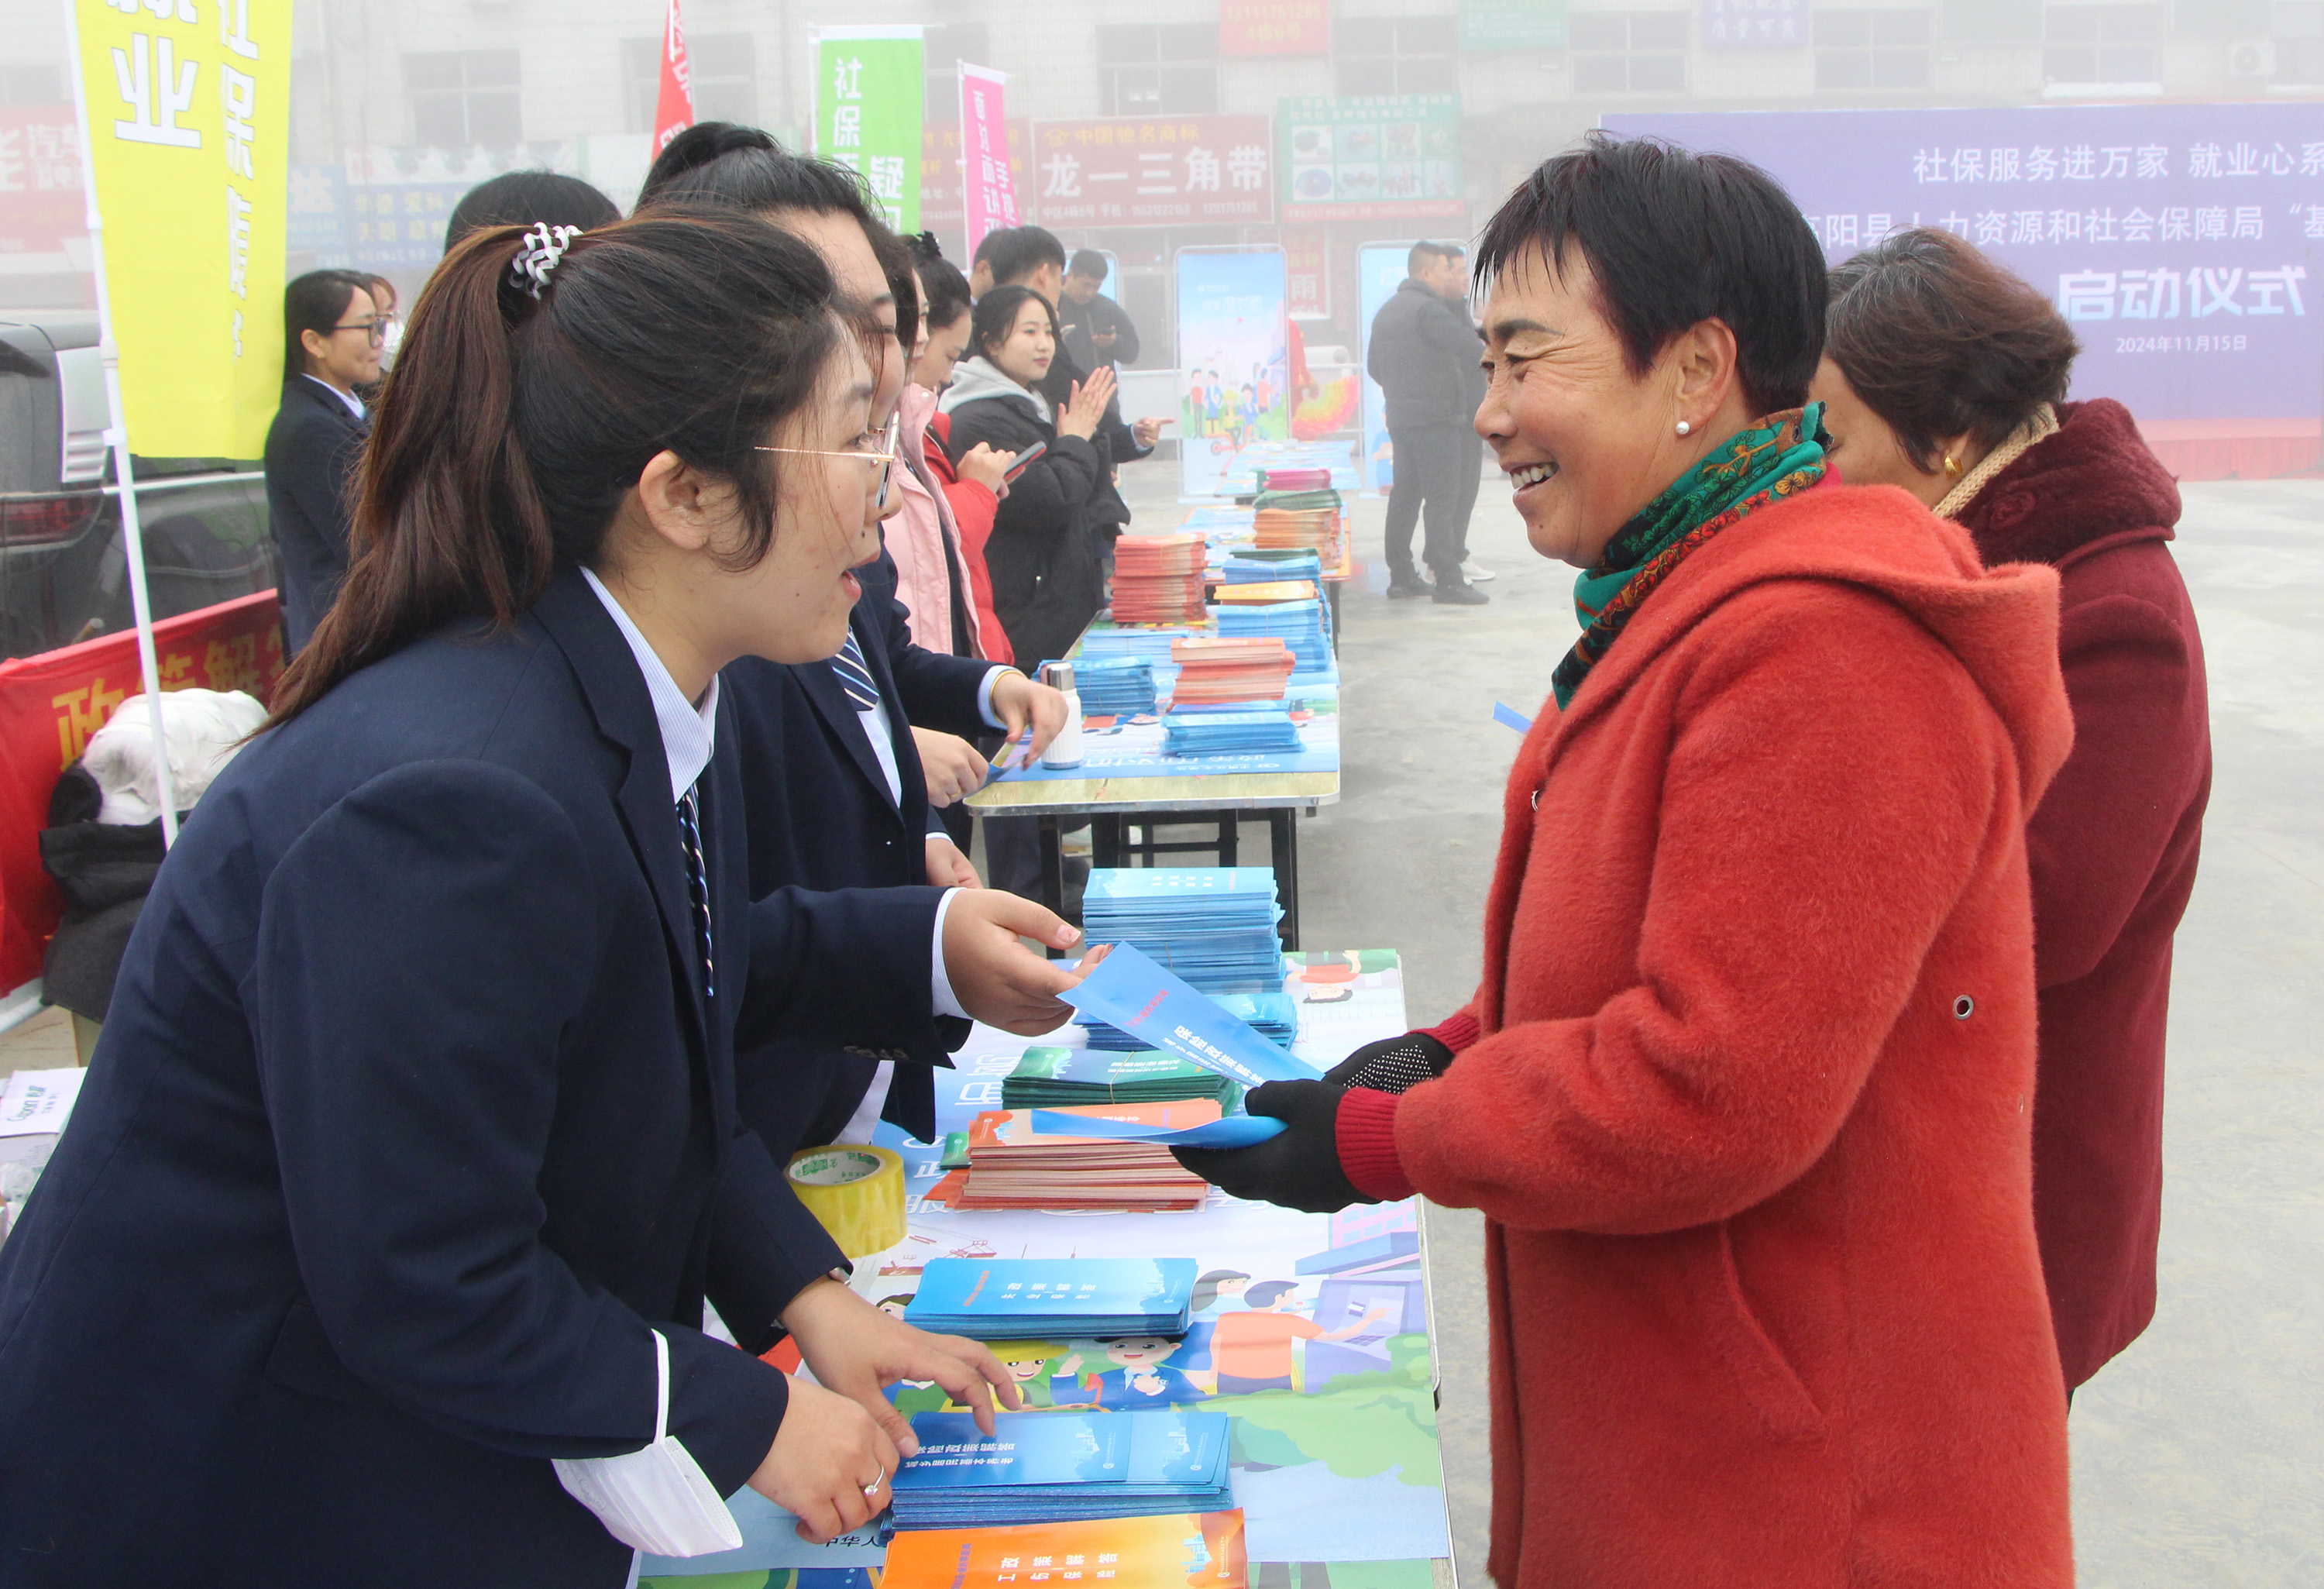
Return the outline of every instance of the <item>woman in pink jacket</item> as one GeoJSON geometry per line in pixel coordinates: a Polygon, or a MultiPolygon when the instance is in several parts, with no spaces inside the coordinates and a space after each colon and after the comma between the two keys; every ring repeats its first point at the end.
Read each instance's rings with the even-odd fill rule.
{"type": "Polygon", "coordinates": [[[982,568],[982,541],[991,530],[1005,473],[1015,456],[980,446],[964,457],[956,470],[926,440],[938,397],[964,344],[970,311],[967,282],[924,235],[914,246],[922,311],[911,378],[899,401],[899,446],[908,467],[900,478],[904,505],[886,525],[887,546],[899,570],[899,596],[912,614],[908,623],[914,642],[929,650],[1006,662],[1011,655],[990,613],[989,580],[982,568]]]}

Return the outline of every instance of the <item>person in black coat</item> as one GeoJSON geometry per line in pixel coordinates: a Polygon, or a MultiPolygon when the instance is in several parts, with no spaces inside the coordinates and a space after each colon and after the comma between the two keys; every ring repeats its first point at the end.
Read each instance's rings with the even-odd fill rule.
{"type": "Polygon", "coordinates": [[[995,287],[977,302],[972,321],[971,355],[960,363],[939,406],[951,420],[946,449],[955,462],[979,443],[1021,455],[1038,443],[1047,448],[1009,485],[985,550],[998,614],[1023,664],[1064,658],[1104,603],[1103,586],[1092,532],[1111,491],[1105,457],[1091,441],[1113,388],[1111,371],[1102,370],[1076,388],[1060,411],[1038,390],[1056,357],[1056,319],[1047,301],[1028,287],[995,287]]]}
{"type": "Polygon", "coordinates": [[[285,289],[285,382],[281,404],[263,450],[271,529],[280,553],[286,655],[303,649],[345,576],[348,561],[346,486],[368,430],[367,412],[358,393],[380,379],[383,347],[393,317],[375,305],[369,279],[354,272],[325,270],[296,277],[285,289]]]}
{"type": "Polygon", "coordinates": [[[1093,249],[1083,249],[1074,254],[1062,282],[1062,300],[1056,305],[1061,319],[1063,347],[1067,355],[1081,370],[1093,370],[1102,364],[1134,365],[1139,356],[1140,344],[1136,326],[1121,305],[1101,291],[1111,269],[1106,255],[1093,249]]]}
{"type": "MultiPolygon", "coordinates": [[[[998,729],[1013,739],[1029,722],[1038,752],[1063,725],[1064,697],[1012,669],[928,650],[913,643],[892,559],[884,551],[855,572],[862,589],[841,657],[791,666],[746,657],[729,666],[722,684],[736,713],[753,899],[795,885],[820,889],[979,884],[961,845],[931,806],[941,783],[951,799],[978,788],[989,770],[972,739],[998,729]],[[923,766],[923,745],[940,763],[923,766]]],[[[654,164],[641,201],[736,208],[758,214],[813,245],[833,272],[836,287],[863,314],[858,335],[878,360],[871,411],[876,426],[892,413],[906,376],[904,349],[918,332],[918,291],[910,252],[872,215],[863,186],[842,167],[784,152],[761,130],[710,122],[682,133],[654,164]]],[[[797,1148],[867,1140],[883,1117],[927,1141],[935,1129],[933,1073],[927,1067],[872,1060],[808,1036],[778,1039],[737,1055],[738,1092],[742,1115],[779,1159],[797,1148]]],[[[883,468],[882,513],[899,507],[899,459],[883,468]]],[[[967,1039],[966,1022],[945,1022],[948,1049],[967,1039]]]]}
{"type": "Polygon", "coordinates": [[[1392,599],[1431,596],[1443,605],[1483,605],[1489,598],[1467,582],[1462,573],[1468,522],[1480,485],[1482,453],[1471,422],[1485,393],[1480,366],[1481,340],[1466,308],[1465,254],[1457,245],[1423,242],[1412,246],[1407,278],[1375,316],[1367,349],[1367,370],[1383,391],[1395,465],[1385,532],[1392,599]],[[1413,562],[1412,540],[1425,507],[1424,557],[1431,579],[1422,579],[1413,562]]]}
{"type": "Polygon", "coordinates": [[[825,1539],[877,1511],[908,1431],[880,1387],[934,1376],[986,1413],[1006,1374],[982,1347],[908,1329],[828,1278],[841,1259],[735,1110],[733,1045],[811,1032],[876,1058],[940,1058],[939,1015],[973,1015],[1029,1034],[1060,1023],[1068,975],[1016,943],[1020,929],[1061,947],[1077,936],[1038,910],[990,892],[899,888],[749,899],[733,725],[715,670],[743,653],[805,663],[836,649],[875,538],[864,418],[872,383],[814,252],[751,219],[639,218],[580,239],[485,231],[451,255],[422,297],[366,463],[365,555],[280,690],[273,725],[210,789],[159,873],[73,1118],[0,1260],[0,1536],[12,1584],[614,1587],[674,1527],[627,1476],[667,1405],[668,1459],[723,1495],[751,1483],[825,1539]],[[788,1330],[819,1382],[789,1379],[755,1357],[788,1330]],[[745,1351],[703,1334],[707,1298],[745,1351]]]}

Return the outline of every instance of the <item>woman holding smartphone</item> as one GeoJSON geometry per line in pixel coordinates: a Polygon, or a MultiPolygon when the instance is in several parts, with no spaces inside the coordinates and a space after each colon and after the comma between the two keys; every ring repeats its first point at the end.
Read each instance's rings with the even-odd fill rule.
{"type": "Polygon", "coordinates": [[[730,727],[715,674],[744,654],[807,662],[837,650],[876,540],[869,367],[816,251],[747,216],[644,217],[595,231],[484,229],[453,251],[420,300],[358,482],[354,564],[339,599],[280,688],[272,725],[213,787],[166,863],[138,926],[76,1114],[0,1261],[0,1541],[15,1583],[278,1585],[466,1583],[617,1589],[641,1549],[698,1554],[733,1528],[718,1498],[750,1483],[826,1538],[877,1512],[910,1433],[879,1391],[902,1376],[954,1386],[982,1411],[1008,1376],[984,1348],[886,1318],[830,1277],[843,1261],[734,1110],[733,1043],[802,1032],[933,1062],[939,983],[974,1015],[1031,1033],[1059,1023],[1062,975],[1020,947],[977,893],[894,889],[748,898],[730,727]],[[754,1356],[788,1331],[816,1377],[793,1381],[754,1356]],[[744,1350],[704,1334],[706,1298],[744,1350]]]}

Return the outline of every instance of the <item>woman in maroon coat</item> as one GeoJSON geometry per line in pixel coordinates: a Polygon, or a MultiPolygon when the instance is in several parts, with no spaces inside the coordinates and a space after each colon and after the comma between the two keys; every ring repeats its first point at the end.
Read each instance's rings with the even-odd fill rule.
{"type": "Polygon", "coordinates": [[[2075,748],[2029,824],[2040,1023],[2034,1178],[2037,1234],[2067,1385],[2080,1385],[2141,1333],[2153,1314],[2161,1185],[2165,1026],[2173,937],[2193,883],[2211,768],[2203,653],[2189,596],[2167,546],[2181,506],[2175,485],[2118,402],[2062,401],[2077,343],[2046,298],[1948,232],[1923,228],[1890,238],[1833,273],[1826,353],[1814,393],[1830,405],[1834,461],[1849,485],[1897,485],[1969,531],[1986,564],[2050,563],[2061,577],[2061,663],[2075,719],[2075,748]]]}

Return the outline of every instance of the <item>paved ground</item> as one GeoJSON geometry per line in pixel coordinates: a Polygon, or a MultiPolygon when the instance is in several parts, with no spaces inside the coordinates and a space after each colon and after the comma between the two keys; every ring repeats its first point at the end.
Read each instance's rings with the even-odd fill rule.
{"type": "MultiPolygon", "coordinates": [[[[2199,605],[2211,670],[2218,771],[2200,882],[2179,943],[2167,1137],[2169,1169],[2160,1317],[2149,1333],[2079,1395],[2072,1416],[2079,1550],[2087,1589],[2313,1589],[2324,1572],[2324,482],[2190,486],[2180,556],[2199,605]]],[[[1498,699],[1530,716],[1544,697],[1554,661],[1571,636],[1570,574],[1532,555],[1499,484],[1489,480],[1471,530],[1473,553],[1499,572],[1487,609],[1434,608],[1351,587],[1344,603],[1344,799],[1303,829],[1305,941],[1314,947],[1392,946],[1403,950],[1415,1020],[1436,1020],[1465,1000],[1477,976],[1480,906],[1498,838],[1500,785],[1518,740],[1489,715],[1498,699]]],[[[1443,1430],[1461,1579],[1480,1586],[1488,1509],[1479,1223],[1468,1212],[1431,1211],[1432,1265],[1443,1358],[1443,1430]]],[[[1366,503],[1357,512],[1359,552],[1378,570],[1382,507],[1366,503]]],[[[1160,482],[1138,481],[1143,522],[1168,521],[1160,482]]]]}

